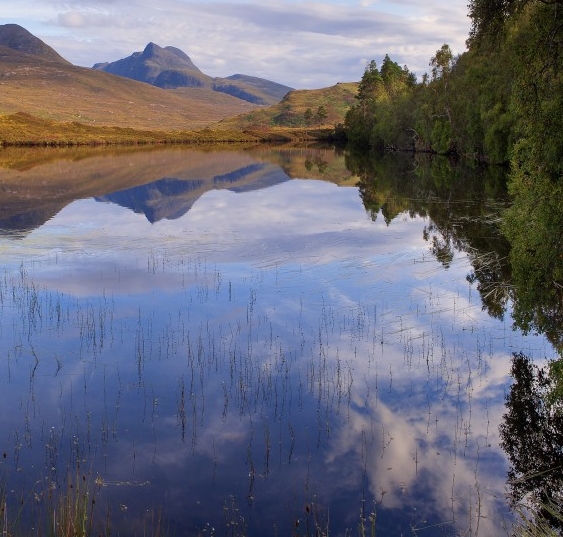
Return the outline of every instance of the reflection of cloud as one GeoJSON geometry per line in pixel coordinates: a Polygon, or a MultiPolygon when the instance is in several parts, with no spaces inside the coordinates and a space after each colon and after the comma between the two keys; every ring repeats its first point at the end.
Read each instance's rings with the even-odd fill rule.
{"type": "Polygon", "coordinates": [[[0,309],[1,349],[9,359],[0,362],[0,416],[11,446],[22,423],[39,439],[45,427],[55,426],[70,437],[60,442],[61,452],[77,445],[99,465],[109,483],[150,482],[145,498],[134,489],[116,488],[115,497],[129,496],[135,506],[161,498],[177,520],[185,518],[186,503],[200,501],[196,516],[215,517],[229,494],[243,502],[253,495],[257,512],[286,515],[314,497],[332,509],[356,511],[364,489],[378,499],[381,519],[395,509],[404,513],[417,509],[423,519],[442,522],[457,516],[459,529],[467,528],[470,507],[475,528],[479,502],[481,535],[493,535],[504,508],[497,498],[503,490],[505,460],[497,442],[511,350],[525,348],[540,356],[546,351],[542,337],[524,337],[482,311],[478,294],[466,280],[468,260],[457,253],[447,272],[429,253],[423,238],[424,219],[399,216],[389,224],[367,218],[355,188],[341,188],[323,182],[299,180],[251,193],[209,192],[183,218],[153,226],[128,210],[87,200],[73,203],[45,225],[20,241],[2,245],[7,269],[0,283],[3,303],[0,309]],[[57,353],[63,366],[55,375],[57,353]]]}
{"type": "MultiPolygon", "coordinates": [[[[105,290],[135,290],[162,285],[168,288],[189,277],[179,259],[194,261],[194,257],[264,266],[283,265],[289,262],[319,264],[332,259],[359,259],[369,251],[372,256],[381,256],[382,265],[395,261],[387,255],[393,250],[395,241],[411,246],[408,256],[416,257],[427,248],[420,240],[420,230],[415,220],[397,221],[389,235],[383,222],[373,222],[365,216],[356,188],[339,187],[325,182],[295,180],[272,188],[241,194],[225,191],[209,192],[199,199],[184,217],[174,221],[162,221],[152,226],[140,216],[108,204],[97,204],[90,200],[75,202],[25,240],[11,246],[11,255],[17,259],[23,251],[49,256],[58,251],[57,260],[52,262],[54,274],[66,261],[74,267],[61,288],[69,292],[93,291],[97,284],[91,275],[98,273],[102,265],[113,269],[103,283],[105,290]],[[161,281],[168,279],[176,267],[178,273],[168,283],[161,281]],[[168,262],[162,256],[175,255],[174,261],[168,262]],[[167,271],[161,270],[164,263],[167,271]]],[[[377,260],[370,266],[364,266],[363,270],[377,274],[377,260]]]]}
{"type": "MultiPolygon", "coordinates": [[[[507,514],[502,499],[502,492],[506,481],[504,455],[499,446],[498,427],[504,406],[499,400],[503,388],[495,394],[497,402],[490,403],[488,397],[478,398],[474,392],[462,393],[462,403],[421,400],[420,393],[403,393],[394,395],[401,400],[385,404],[380,397],[370,401],[371,409],[352,404],[348,419],[341,419],[333,437],[326,462],[329,467],[342,464],[353,452],[360,465],[365,463],[369,488],[383,509],[404,509],[406,505],[418,505],[420,517],[431,516],[447,524],[456,518],[461,529],[479,524],[483,535],[495,535],[500,521],[507,514]],[[424,505],[419,504],[420,498],[424,498],[424,505]]],[[[400,383],[410,378],[399,372],[397,376],[400,383]]],[[[500,362],[505,370],[510,366],[506,358],[500,362]]],[[[488,382],[485,376],[481,381],[488,382]]]]}

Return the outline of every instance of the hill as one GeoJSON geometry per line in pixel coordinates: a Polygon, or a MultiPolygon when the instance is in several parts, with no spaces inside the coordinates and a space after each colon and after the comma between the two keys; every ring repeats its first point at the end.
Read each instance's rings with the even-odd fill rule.
{"type": "Polygon", "coordinates": [[[135,52],[131,56],[109,63],[96,63],[93,68],[153,85],[165,89],[190,88],[206,88],[218,92],[224,93],[248,102],[259,105],[270,105],[279,102],[292,88],[265,79],[239,74],[224,78],[213,78],[203,73],[191,60],[188,55],[179,49],[171,46],[161,47],[151,42],[145,48],[142,52],[135,52]]]}
{"type": "Polygon", "coordinates": [[[56,51],[47,45],[41,40],[33,35],[22,27],[15,24],[0,25],[0,46],[4,46],[21,53],[33,55],[47,60],[67,64],[71,64],[59,55],[56,51]]]}
{"type": "Polygon", "coordinates": [[[127,71],[131,77],[117,76],[101,68],[95,69],[74,66],[40,40],[18,25],[0,25],[0,145],[132,143],[249,141],[270,140],[299,140],[325,137],[334,124],[341,123],[357,92],[357,83],[344,83],[325,89],[291,91],[279,102],[268,109],[223,92],[229,86],[231,92],[252,92],[275,101],[281,86],[267,80],[240,74],[223,79],[211,78],[200,71],[182,51],[173,47],[162,48],[154,44],[148,44],[144,62],[124,61],[120,69],[127,71]],[[191,87],[172,83],[181,75],[194,81],[191,87]],[[163,87],[132,79],[133,76],[157,82],[163,87]]]}
{"type": "Polygon", "coordinates": [[[249,111],[257,106],[246,101],[206,88],[185,88],[179,93],[101,71],[72,65],[52,49],[18,25],[0,25],[0,116],[23,112],[44,119],[62,122],[79,122],[85,125],[98,126],[127,127],[144,130],[191,130],[205,127],[227,117],[249,111]]]}
{"type": "Polygon", "coordinates": [[[358,83],[339,83],[331,87],[314,90],[294,90],[288,93],[279,103],[265,109],[257,109],[232,118],[224,119],[217,124],[215,128],[241,130],[258,130],[276,128],[300,128],[333,126],[343,122],[345,114],[352,104],[356,103],[356,96],[358,87],[358,83]]]}

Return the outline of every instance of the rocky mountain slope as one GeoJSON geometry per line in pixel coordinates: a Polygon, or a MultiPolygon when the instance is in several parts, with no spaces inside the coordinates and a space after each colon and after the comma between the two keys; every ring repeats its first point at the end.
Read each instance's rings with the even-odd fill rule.
{"type": "Polygon", "coordinates": [[[28,31],[16,24],[0,25],[0,45],[21,53],[34,55],[48,60],[69,64],[71,64],[61,56],[53,49],[28,31]]]}
{"type": "Polygon", "coordinates": [[[96,63],[93,68],[147,83],[164,89],[191,88],[209,88],[215,91],[230,95],[257,105],[271,105],[280,101],[292,88],[268,80],[246,75],[238,74],[225,78],[213,78],[203,73],[182,50],[171,46],[161,47],[151,42],[145,48],[142,52],[135,52],[131,56],[109,63],[96,63]]]}

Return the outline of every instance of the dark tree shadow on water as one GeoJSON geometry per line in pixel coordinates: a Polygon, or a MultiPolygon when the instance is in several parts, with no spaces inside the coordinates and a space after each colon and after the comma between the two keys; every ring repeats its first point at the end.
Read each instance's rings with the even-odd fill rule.
{"type": "Polygon", "coordinates": [[[511,503],[513,508],[521,511],[525,507],[535,528],[541,525],[548,526],[559,535],[563,529],[563,399],[561,395],[561,360],[553,361],[547,368],[541,368],[533,364],[530,358],[521,353],[514,353],[512,360],[511,376],[515,379],[506,399],[506,412],[500,425],[501,445],[507,455],[511,465],[508,475],[511,503]]]}

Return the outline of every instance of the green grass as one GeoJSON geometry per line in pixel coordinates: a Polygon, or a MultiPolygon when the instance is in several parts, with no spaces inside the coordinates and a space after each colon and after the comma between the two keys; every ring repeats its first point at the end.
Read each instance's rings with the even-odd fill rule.
{"type": "Polygon", "coordinates": [[[554,528],[553,523],[555,521],[559,528],[563,527],[563,506],[559,504],[551,503],[542,506],[542,512],[553,518],[550,524],[546,516],[538,513],[529,513],[524,507],[520,507],[518,511],[520,519],[515,528],[514,533],[514,537],[556,537],[561,535],[561,529],[554,528]]]}
{"type": "MultiPolygon", "coordinates": [[[[74,472],[68,475],[63,487],[59,487],[55,482],[48,478],[36,483],[34,490],[18,499],[17,503],[8,502],[5,489],[0,488],[0,536],[5,537],[106,537],[117,534],[111,516],[119,507],[111,505],[102,493],[105,486],[102,478],[89,472],[83,473],[77,467],[74,472]]],[[[131,527],[127,527],[127,534],[145,537],[161,537],[167,533],[161,510],[143,514],[138,520],[131,521],[131,527]]]]}

